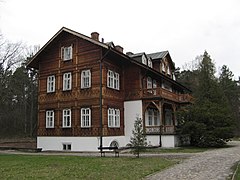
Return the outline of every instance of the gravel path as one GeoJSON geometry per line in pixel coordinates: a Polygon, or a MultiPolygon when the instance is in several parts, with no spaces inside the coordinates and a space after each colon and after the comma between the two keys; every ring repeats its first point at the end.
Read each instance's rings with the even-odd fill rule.
{"type": "Polygon", "coordinates": [[[183,161],[183,162],[163,171],[153,175],[147,177],[146,180],[224,180],[228,178],[233,173],[231,168],[236,162],[240,161],[240,141],[236,142],[231,142],[228,144],[233,145],[233,147],[221,149],[213,150],[197,154],[183,161]]]}
{"type": "MultiPolygon", "coordinates": [[[[175,159],[176,158],[180,159],[185,158],[182,162],[171,167],[170,168],[145,178],[147,180],[225,180],[233,174],[231,167],[240,160],[240,141],[234,141],[229,143],[229,145],[233,145],[231,147],[214,150],[207,151],[202,153],[185,153],[151,154],[141,154],[142,157],[154,156],[158,157],[171,158],[175,159]]],[[[82,156],[93,156],[98,157],[101,155],[98,153],[86,153],[73,152],[69,153],[57,152],[43,152],[39,153],[25,152],[10,150],[3,150],[5,151],[0,150],[0,154],[12,154],[45,155],[59,155],[82,156]]],[[[132,154],[125,153],[120,155],[120,157],[133,157],[132,154]]],[[[106,156],[114,157],[114,153],[107,153],[106,156]]]]}

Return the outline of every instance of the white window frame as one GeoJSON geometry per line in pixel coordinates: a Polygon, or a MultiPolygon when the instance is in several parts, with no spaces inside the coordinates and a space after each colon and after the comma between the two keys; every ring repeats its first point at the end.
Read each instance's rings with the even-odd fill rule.
{"type": "Polygon", "coordinates": [[[147,65],[147,59],[143,53],[142,58],[142,63],[146,65],[147,65]]]}
{"type": "Polygon", "coordinates": [[[67,91],[72,89],[72,73],[70,72],[66,73],[64,73],[63,76],[63,91],[67,91]]]}
{"type": "Polygon", "coordinates": [[[147,89],[152,89],[153,85],[152,87],[153,84],[152,83],[152,78],[151,77],[147,77],[147,89]]]}
{"type": "Polygon", "coordinates": [[[72,45],[67,47],[62,47],[61,50],[61,57],[63,61],[67,61],[72,59],[72,52],[73,50],[72,45]]]}
{"type": "Polygon", "coordinates": [[[167,74],[170,75],[171,75],[170,69],[169,65],[167,69],[167,74]]]}
{"type": "Polygon", "coordinates": [[[154,92],[150,89],[152,89],[152,84],[153,86],[152,82],[152,78],[151,77],[147,77],[147,90],[148,88],[147,92],[149,93],[153,93],[154,92]]]}
{"type": "Polygon", "coordinates": [[[119,128],[120,126],[120,109],[108,108],[108,127],[113,128],[119,128]]]}
{"type": "Polygon", "coordinates": [[[54,128],[54,110],[47,110],[46,113],[46,128],[54,128]]]}
{"type": "Polygon", "coordinates": [[[152,61],[150,57],[148,60],[148,66],[152,68],[152,61]]]}
{"type": "Polygon", "coordinates": [[[153,93],[155,96],[157,92],[156,87],[157,89],[157,82],[154,78],[152,81],[152,87],[154,90],[153,89],[153,93]]]}
{"type": "Polygon", "coordinates": [[[47,93],[55,92],[55,75],[50,75],[52,76],[48,76],[47,79],[47,93]]]}
{"type": "Polygon", "coordinates": [[[174,73],[172,74],[172,78],[175,82],[176,81],[176,77],[174,73]]]}
{"type": "Polygon", "coordinates": [[[81,108],[81,127],[83,128],[87,128],[91,127],[91,109],[89,108],[81,108]]]}
{"type": "Polygon", "coordinates": [[[166,68],[164,63],[162,63],[162,72],[166,73],[164,72],[166,72],[166,68]]]}
{"type": "Polygon", "coordinates": [[[86,88],[90,88],[91,86],[91,71],[89,70],[83,70],[81,73],[81,87],[82,89],[86,88]]]}
{"type": "Polygon", "coordinates": [[[62,119],[63,121],[62,124],[63,122],[62,126],[63,128],[67,128],[71,127],[71,109],[63,109],[62,113],[62,117],[64,119],[62,119]]]}
{"type": "Polygon", "coordinates": [[[119,73],[113,72],[115,71],[108,70],[107,77],[107,87],[110,88],[118,90],[120,89],[120,78],[119,73]]]}
{"type": "Polygon", "coordinates": [[[145,118],[146,118],[145,122],[146,126],[160,126],[160,113],[157,109],[149,108],[148,108],[146,112],[145,118]]]}

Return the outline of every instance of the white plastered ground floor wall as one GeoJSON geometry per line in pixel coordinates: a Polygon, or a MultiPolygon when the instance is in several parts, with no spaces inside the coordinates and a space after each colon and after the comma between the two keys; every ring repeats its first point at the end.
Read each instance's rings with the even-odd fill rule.
{"type": "MultiPolygon", "coordinates": [[[[42,149],[43,151],[54,150],[59,151],[63,150],[63,144],[71,144],[71,151],[97,151],[100,144],[100,137],[73,137],[43,136],[37,136],[37,147],[42,149]]],[[[134,127],[134,122],[136,119],[136,117],[142,118],[142,100],[138,100],[134,101],[128,101],[124,102],[124,112],[125,136],[115,136],[103,137],[103,146],[110,146],[112,141],[116,141],[120,147],[124,147],[129,143],[132,135],[132,131],[134,127]]],[[[147,144],[154,146],[159,146],[161,141],[162,147],[174,147],[178,145],[178,139],[176,135],[147,135],[147,144]]]]}

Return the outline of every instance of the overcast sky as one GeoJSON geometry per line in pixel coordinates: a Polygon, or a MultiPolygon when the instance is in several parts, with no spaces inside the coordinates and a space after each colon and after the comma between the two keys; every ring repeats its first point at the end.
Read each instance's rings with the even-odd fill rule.
{"type": "Polygon", "coordinates": [[[21,41],[29,45],[38,45],[43,46],[60,28],[64,26],[88,36],[94,31],[99,32],[100,38],[104,38],[105,42],[109,41],[113,41],[115,45],[120,45],[124,48],[124,52],[130,51],[134,53],[143,52],[150,53],[168,50],[177,67],[181,68],[186,63],[190,62],[207,50],[216,64],[217,69],[223,65],[227,65],[236,77],[240,76],[240,0],[137,0],[121,0],[117,1],[111,0],[12,0],[0,0],[0,31],[6,38],[14,42],[21,41]]]}

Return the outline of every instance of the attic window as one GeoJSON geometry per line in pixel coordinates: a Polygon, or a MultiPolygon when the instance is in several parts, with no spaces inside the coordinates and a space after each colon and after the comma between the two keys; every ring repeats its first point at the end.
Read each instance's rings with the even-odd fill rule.
{"type": "Polygon", "coordinates": [[[149,57],[148,62],[148,66],[152,68],[152,61],[149,57]]]}
{"type": "Polygon", "coordinates": [[[166,70],[164,63],[162,63],[162,72],[165,72],[166,70]]]}
{"type": "Polygon", "coordinates": [[[61,57],[63,60],[64,61],[71,60],[72,58],[72,46],[67,46],[69,47],[62,47],[61,50],[61,57]]]}
{"type": "Polygon", "coordinates": [[[170,75],[171,75],[170,68],[169,66],[167,69],[167,74],[170,75]]]}
{"type": "Polygon", "coordinates": [[[142,63],[146,65],[147,65],[147,60],[145,56],[146,55],[142,55],[142,63]]]}
{"type": "Polygon", "coordinates": [[[176,80],[176,77],[174,73],[172,75],[173,80],[176,80]]]}

